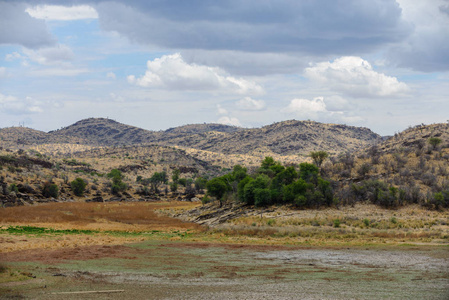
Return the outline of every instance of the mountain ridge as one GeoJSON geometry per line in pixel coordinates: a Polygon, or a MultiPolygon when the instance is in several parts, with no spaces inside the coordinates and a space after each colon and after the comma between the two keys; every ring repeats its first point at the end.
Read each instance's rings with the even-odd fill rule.
{"type": "Polygon", "coordinates": [[[0,129],[0,139],[7,144],[14,144],[14,139],[17,144],[25,145],[51,143],[68,143],[95,146],[114,146],[144,144],[158,144],[170,146],[178,146],[228,154],[257,154],[263,152],[283,155],[306,154],[311,151],[324,150],[334,154],[347,151],[358,150],[381,141],[383,137],[364,127],[358,127],[339,124],[331,124],[309,121],[289,120],[275,123],[258,128],[243,128],[232,126],[212,123],[204,124],[191,124],[172,128],[162,131],[151,131],[105,118],[90,118],[81,120],[61,129],[45,132],[18,127],[0,129]],[[18,133],[27,131],[26,134],[19,134],[21,140],[13,138],[18,133]]]}

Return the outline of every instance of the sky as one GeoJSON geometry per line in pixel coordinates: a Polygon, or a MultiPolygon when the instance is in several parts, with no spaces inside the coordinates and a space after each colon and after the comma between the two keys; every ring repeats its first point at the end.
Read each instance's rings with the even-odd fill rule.
{"type": "Polygon", "coordinates": [[[20,125],[44,131],[54,130],[70,125],[79,120],[92,117],[106,117],[127,124],[151,130],[162,130],[187,124],[218,123],[246,127],[259,127],[281,121],[295,119],[368,127],[378,134],[391,135],[414,125],[449,122],[449,0],[313,0],[170,0],[103,1],[88,0],[60,1],[52,0],[14,1],[0,0],[0,128],[20,125]]]}

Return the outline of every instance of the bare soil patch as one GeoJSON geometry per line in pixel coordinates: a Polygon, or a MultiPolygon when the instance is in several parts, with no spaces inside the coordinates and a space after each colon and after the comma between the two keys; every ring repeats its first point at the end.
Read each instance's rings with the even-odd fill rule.
{"type": "Polygon", "coordinates": [[[135,259],[134,255],[139,252],[141,252],[141,250],[120,245],[114,245],[110,246],[106,245],[91,245],[93,246],[75,247],[75,248],[47,250],[39,249],[25,250],[6,253],[0,253],[0,261],[9,262],[38,262],[46,264],[52,264],[61,263],[68,260],[87,260],[110,257],[111,258],[135,259]]]}

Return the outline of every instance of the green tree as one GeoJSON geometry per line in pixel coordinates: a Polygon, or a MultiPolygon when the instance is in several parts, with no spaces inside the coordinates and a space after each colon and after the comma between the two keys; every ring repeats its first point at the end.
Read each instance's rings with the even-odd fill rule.
{"type": "Polygon", "coordinates": [[[247,176],[244,178],[238,183],[237,188],[237,193],[238,199],[242,202],[247,202],[245,201],[244,192],[245,186],[251,181],[255,179],[251,178],[253,177],[247,176]]]}
{"type": "Polygon", "coordinates": [[[256,188],[254,191],[254,203],[256,207],[264,206],[272,204],[271,203],[271,193],[269,189],[265,188],[256,188]]]}
{"type": "Polygon", "coordinates": [[[232,176],[234,181],[235,181],[238,183],[247,176],[247,169],[243,167],[240,165],[235,165],[233,169],[232,176]]]}
{"type": "Polygon", "coordinates": [[[167,175],[165,171],[161,172],[155,172],[150,179],[150,182],[152,186],[152,189],[157,193],[159,192],[158,187],[159,185],[163,183],[165,184],[168,182],[167,175]]]}
{"type": "Polygon", "coordinates": [[[318,176],[319,171],[318,167],[312,164],[308,163],[301,163],[300,166],[299,177],[303,179],[307,182],[312,182],[316,184],[318,176]]]}
{"type": "Polygon", "coordinates": [[[306,183],[307,182],[303,179],[301,178],[296,181],[290,184],[283,187],[283,193],[282,191],[283,197],[283,201],[286,203],[294,203],[296,198],[301,195],[305,195],[306,190],[311,188],[311,185],[306,183]]]}
{"type": "Polygon", "coordinates": [[[264,157],[266,158],[262,161],[261,166],[261,168],[265,169],[269,169],[270,167],[275,165],[276,164],[275,160],[271,157],[264,157]]]}
{"type": "Polygon", "coordinates": [[[179,178],[177,182],[181,185],[185,187],[187,186],[187,179],[185,178],[179,178]]]}
{"type": "MultiPolygon", "coordinates": [[[[126,190],[127,188],[127,184],[122,181],[123,177],[122,173],[118,169],[114,169],[109,173],[108,172],[107,176],[112,179],[112,181],[111,190],[112,194],[117,194],[126,190]]],[[[142,179],[139,181],[141,182],[144,180],[142,179]]]]}
{"type": "Polygon", "coordinates": [[[78,177],[79,178],[77,178],[71,182],[71,188],[75,195],[80,197],[83,196],[87,184],[83,179],[78,177]]]}
{"type": "Polygon", "coordinates": [[[174,183],[178,183],[179,178],[180,174],[180,170],[178,169],[174,169],[172,175],[172,180],[174,183]]]}
{"type": "Polygon", "coordinates": [[[214,197],[220,201],[220,207],[221,207],[224,200],[224,196],[229,189],[227,184],[222,178],[218,177],[212,179],[208,181],[206,185],[209,196],[210,195],[214,197]]]}
{"type": "Polygon", "coordinates": [[[57,198],[58,196],[59,190],[57,185],[47,181],[47,182],[44,183],[42,189],[42,195],[47,198],[54,197],[52,198],[57,198]]]}
{"type": "Polygon", "coordinates": [[[118,178],[122,179],[123,177],[122,172],[117,169],[112,169],[107,175],[108,178],[118,178]]]}
{"type": "Polygon", "coordinates": [[[429,139],[429,144],[433,146],[431,147],[434,149],[436,149],[436,148],[442,141],[441,139],[436,137],[433,137],[429,139]]]}
{"type": "Polygon", "coordinates": [[[258,189],[264,189],[268,188],[270,183],[270,179],[267,175],[263,174],[259,174],[257,178],[248,182],[245,186],[243,192],[243,199],[245,203],[251,205],[255,204],[255,190],[258,189]]]}
{"type": "Polygon", "coordinates": [[[206,188],[207,180],[206,178],[202,177],[197,177],[194,183],[196,191],[200,192],[201,191],[206,188]]]}
{"type": "Polygon", "coordinates": [[[317,167],[320,168],[322,164],[328,156],[328,153],[324,151],[314,151],[316,152],[311,152],[310,155],[317,167]]]}

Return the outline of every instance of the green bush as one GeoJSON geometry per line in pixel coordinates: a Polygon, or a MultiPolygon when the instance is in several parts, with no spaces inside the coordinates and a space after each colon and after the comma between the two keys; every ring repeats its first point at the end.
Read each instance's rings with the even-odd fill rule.
{"type": "Polygon", "coordinates": [[[71,188],[75,195],[78,196],[83,196],[87,184],[83,179],[78,177],[79,178],[77,178],[71,182],[71,188]]]}
{"type": "Polygon", "coordinates": [[[52,198],[57,198],[59,193],[59,189],[57,185],[50,182],[46,182],[43,184],[42,191],[42,195],[47,198],[54,197],[52,198]]]}
{"type": "Polygon", "coordinates": [[[14,183],[13,183],[9,185],[8,190],[10,192],[18,193],[18,188],[16,184],[14,183]]]}
{"type": "Polygon", "coordinates": [[[335,228],[339,228],[341,224],[341,221],[339,219],[335,219],[333,222],[333,224],[335,228]]]}
{"type": "Polygon", "coordinates": [[[364,221],[363,222],[366,227],[369,227],[370,225],[370,220],[366,218],[362,220],[364,221]]]}
{"type": "MultiPolygon", "coordinates": [[[[111,189],[111,193],[114,194],[118,194],[118,193],[126,190],[127,189],[127,185],[122,181],[123,177],[122,173],[118,169],[113,169],[109,174],[108,172],[107,176],[112,179],[111,189]]],[[[143,179],[140,178],[140,182],[142,182],[143,179]]]]}

